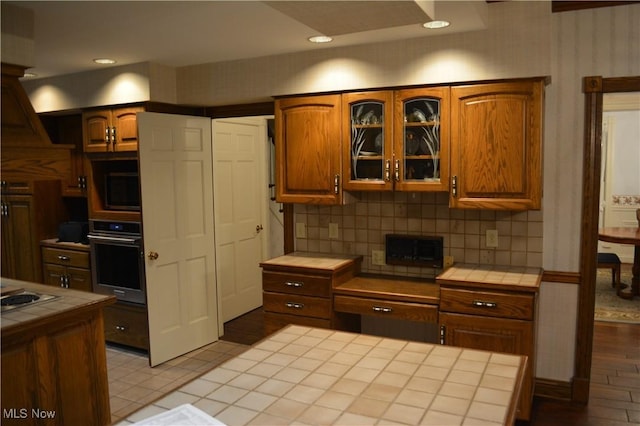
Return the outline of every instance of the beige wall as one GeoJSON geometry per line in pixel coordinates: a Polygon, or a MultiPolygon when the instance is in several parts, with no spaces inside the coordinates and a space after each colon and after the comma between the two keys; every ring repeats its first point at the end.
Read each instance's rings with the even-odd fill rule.
{"type": "MultiPolygon", "coordinates": [[[[176,98],[179,103],[214,105],[232,104],[265,100],[273,95],[418,84],[550,75],[551,82],[546,91],[545,113],[544,192],[542,219],[533,212],[534,219],[527,218],[527,228],[542,226],[542,254],[532,251],[531,259],[541,255],[541,263],[545,270],[578,272],[580,248],[579,218],[581,213],[582,183],[582,138],[584,122],[584,110],[581,77],[600,74],[605,77],[640,75],[640,4],[551,14],[549,2],[529,2],[499,2],[489,4],[489,26],[487,30],[447,36],[429,37],[399,42],[335,49],[224,63],[195,65],[176,70],[176,98]]],[[[540,298],[537,377],[568,381],[573,375],[577,302],[577,285],[543,282],[540,298]]],[[[459,219],[456,212],[449,212],[449,239],[459,238],[451,223],[475,226],[476,217],[459,219]]],[[[83,96],[77,96],[82,101],[97,98],[92,94],[100,91],[91,78],[82,79],[83,96]]],[[[296,210],[302,220],[321,222],[315,207],[301,207],[296,210]]],[[[327,247],[318,227],[318,238],[306,240],[307,246],[327,247]]],[[[359,215],[346,210],[336,213],[330,213],[347,222],[359,215]]],[[[38,89],[36,81],[27,86],[33,100],[38,89]]],[[[147,83],[147,97],[155,96],[152,81],[147,83]]],[[[508,221],[512,224],[521,222],[521,216],[513,213],[508,221]]],[[[378,201],[367,199],[365,209],[374,208],[378,201]]],[[[429,217],[423,217],[426,227],[430,230],[429,217]]],[[[434,203],[436,209],[442,209],[445,204],[434,203]]],[[[407,227],[413,222],[406,218],[407,227]]],[[[403,200],[393,204],[404,205],[403,200]]],[[[461,234],[467,239],[467,230],[461,234]]]]}

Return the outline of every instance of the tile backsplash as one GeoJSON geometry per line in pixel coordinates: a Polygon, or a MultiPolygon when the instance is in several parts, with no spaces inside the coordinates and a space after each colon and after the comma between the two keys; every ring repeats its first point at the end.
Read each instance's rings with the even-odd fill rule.
{"type": "Polygon", "coordinates": [[[542,267],[543,232],[542,211],[506,211],[449,209],[448,204],[448,193],[376,192],[362,192],[356,194],[359,201],[351,204],[340,206],[295,205],[295,224],[305,223],[306,227],[306,238],[295,238],[295,250],[327,253],[363,255],[362,272],[430,278],[435,277],[441,270],[437,269],[388,265],[380,266],[372,264],[372,250],[384,250],[385,235],[390,233],[443,236],[444,240],[444,255],[453,257],[456,263],[542,267]],[[486,230],[498,230],[498,248],[486,248],[486,230]],[[338,224],[338,238],[329,238],[329,223],[338,224]]]}

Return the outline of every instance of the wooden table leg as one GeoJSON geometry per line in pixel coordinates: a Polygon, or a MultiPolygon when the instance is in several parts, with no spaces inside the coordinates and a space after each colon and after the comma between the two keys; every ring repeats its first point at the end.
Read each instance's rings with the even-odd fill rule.
{"type": "Polygon", "coordinates": [[[622,292],[620,286],[617,290],[617,295],[622,298],[627,299],[633,299],[634,296],[640,296],[640,246],[636,245],[634,248],[634,262],[632,268],[631,291],[628,293],[622,292]]]}

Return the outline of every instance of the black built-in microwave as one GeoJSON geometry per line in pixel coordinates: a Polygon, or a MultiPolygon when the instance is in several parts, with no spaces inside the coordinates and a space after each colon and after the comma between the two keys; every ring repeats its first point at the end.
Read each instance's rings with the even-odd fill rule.
{"type": "Polygon", "coordinates": [[[132,172],[110,172],[105,175],[105,196],[104,205],[107,210],[116,210],[139,211],[141,210],[139,182],[139,177],[138,173],[132,172]]]}
{"type": "Polygon", "coordinates": [[[443,236],[437,236],[405,235],[393,234],[386,234],[385,239],[386,264],[401,265],[422,267],[443,268],[443,236]]]}

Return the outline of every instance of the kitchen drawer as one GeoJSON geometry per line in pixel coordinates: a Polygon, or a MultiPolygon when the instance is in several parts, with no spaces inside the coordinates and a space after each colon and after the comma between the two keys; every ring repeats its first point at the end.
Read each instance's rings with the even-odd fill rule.
{"type": "Polygon", "coordinates": [[[285,294],[279,293],[263,292],[263,306],[265,311],[289,314],[293,315],[304,316],[327,319],[331,318],[331,298],[324,298],[285,294]]]}
{"type": "Polygon", "coordinates": [[[262,273],[263,289],[265,291],[324,297],[329,297],[331,289],[331,278],[327,277],[299,274],[271,272],[266,271],[262,273]]]}
{"type": "Polygon", "coordinates": [[[125,345],[145,350],[148,350],[149,346],[148,328],[147,313],[145,307],[139,307],[119,303],[104,308],[105,336],[106,341],[125,345]]]}
{"type": "Polygon", "coordinates": [[[385,317],[395,319],[401,319],[413,321],[438,323],[438,305],[432,305],[415,303],[380,300],[369,298],[336,295],[334,298],[334,310],[340,312],[385,317]]]}
{"type": "Polygon", "coordinates": [[[89,252],[69,250],[46,247],[42,247],[42,252],[43,262],[48,263],[84,268],[90,268],[89,252]]]}
{"type": "Polygon", "coordinates": [[[264,330],[266,335],[271,334],[290,324],[293,324],[310,327],[324,328],[331,329],[331,320],[316,318],[299,316],[287,314],[274,313],[270,312],[264,312],[264,330]]]}
{"type": "Polygon", "coordinates": [[[451,312],[494,317],[518,319],[529,320],[533,320],[535,308],[535,298],[533,294],[511,294],[496,292],[446,288],[441,286],[440,293],[440,310],[444,312],[451,312]]]}

